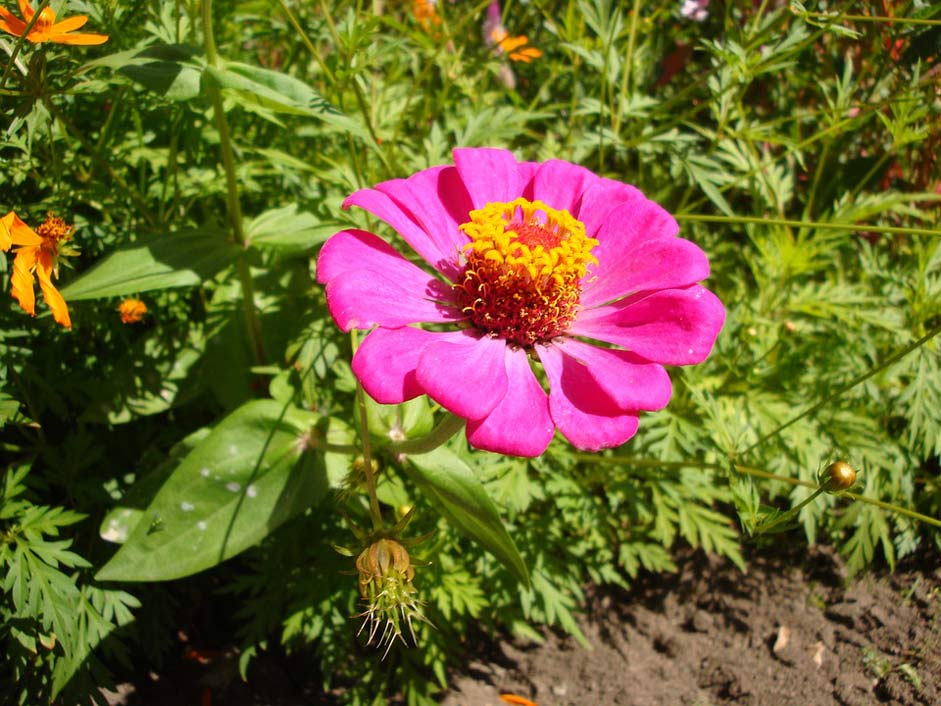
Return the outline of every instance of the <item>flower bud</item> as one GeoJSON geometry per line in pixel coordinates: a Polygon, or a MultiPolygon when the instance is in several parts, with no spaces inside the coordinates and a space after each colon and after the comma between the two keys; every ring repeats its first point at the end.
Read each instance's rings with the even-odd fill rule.
{"type": "Polygon", "coordinates": [[[360,594],[367,605],[361,630],[368,624],[369,628],[367,643],[371,643],[375,637],[378,645],[386,644],[386,655],[396,638],[406,642],[402,629],[407,626],[413,642],[416,642],[412,619],[424,620],[419,601],[416,597],[417,591],[412,583],[415,572],[408,553],[404,546],[395,540],[382,538],[375,541],[360,553],[356,561],[360,594]]]}
{"type": "Polygon", "coordinates": [[[828,465],[820,475],[818,481],[823,488],[828,491],[844,491],[855,485],[857,474],[854,468],[848,463],[844,461],[837,461],[828,465]]]}

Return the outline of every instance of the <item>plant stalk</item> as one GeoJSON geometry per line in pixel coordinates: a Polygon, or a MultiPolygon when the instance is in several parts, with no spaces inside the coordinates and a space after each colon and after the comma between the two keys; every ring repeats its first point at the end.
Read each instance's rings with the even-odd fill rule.
{"type": "MultiPolygon", "coordinates": [[[[238,189],[232,140],[219,87],[211,80],[206,82],[218,132],[226,184],[228,213],[234,241],[245,250],[249,249],[250,243],[244,229],[238,189]]],[[[254,288],[249,265],[244,253],[238,259],[238,273],[242,291],[243,309],[251,341],[255,363],[262,366],[266,360],[261,329],[254,302],[254,288]]],[[[220,64],[213,33],[212,18],[212,0],[202,0],[201,7],[206,55],[208,65],[215,68],[220,64]]]]}

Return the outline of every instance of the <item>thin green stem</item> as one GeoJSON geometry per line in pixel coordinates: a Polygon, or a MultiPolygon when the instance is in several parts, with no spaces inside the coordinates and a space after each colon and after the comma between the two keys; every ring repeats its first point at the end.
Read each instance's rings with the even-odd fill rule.
{"type": "Polygon", "coordinates": [[[941,26],[941,20],[933,19],[914,18],[879,16],[872,16],[853,14],[831,14],[820,12],[803,11],[798,13],[801,16],[807,18],[841,21],[851,21],[875,23],[920,25],[927,26],[941,26]]]}
{"type": "Polygon", "coordinates": [[[638,21],[641,8],[642,0],[634,0],[631,12],[631,19],[622,75],[621,89],[616,98],[616,102],[612,126],[615,137],[619,136],[621,123],[621,97],[626,96],[631,89],[632,67],[638,21]]]}
{"type": "Polygon", "coordinates": [[[874,498],[871,498],[848,491],[843,494],[851,498],[886,510],[891,512],[900,514],[905,516],[930,525],[941,528],[941,519],[931,517],[906,508],[882,501],[874,498]]]}
{"type": "Polygon", "coordinates": [[[280,7],[287,17],[289,22],[297,33],[310,54],[315,60],[331,85],[336,85],[336,80],[335,76],[324,61],[320,53],[300,24],[297,18],[284,0],[279,0],[280,7]]]}
{"type": "MultiPolygon", "coordinates": [[[[910,509],[849,491],[843,491],[836,494],[848,497],[855,501],[866,503],[894,513],[900,514],[936,527],[941,527],[941,519],[931,517],[910,509]]],[[[738,472],[765,479],[779,481],[794,485],[817,489],[818,492],[810,497],[814,497],[824,490],[816,484],[785,476],[781,476],[764,470],[742,465],[733,464],[732,468],[738,472]]]]}
{"type": "MultiPolygon", "coordinates": [[[[369,500],[371,517],[374,530],[382,529],[383,522],[376,489],[375,475],[373,471],[371,447],[369,434],[368,419],[365,401],[365,393],[361,384],[357,381],[356,401],[360,426],[360,439],[362,450],[365,483],[369,500]]],[[[354,353],[358,346],[358,332],[354,329],[351,333],[352,344],[354,353]]]]}
{"type": "MultiPolygon", "coordinates": [[[[247,250],[250,244],[244,229],[235,167],[234,150],[220,90],[212,80],[206,82],[207,90],[213,109],[214,117],[219,136],[220,147],[226,183],[228,214],[234,241],[247,250]]],[[[242,303],[256,364],[263,365],[266,359],[263,343],[260,322],[255,309],[253,282],[249,265],[243,253],[238,262],[238,273],[242,291],[242,303]]],[[[212,26],[212,0],[202,0],[202,16],[205,48],[208,66],[216,68],[219,62],[212,26]]]]}
{"type": "Polygon", "coordinates": [[[921,346],[941,332],[940,324],[918,340],[906,346],[890,356],[881,363],[837,390],[758,439],[740,455],[744,456],[771,438],[777,435],[801,419],[805,418],[844,394],[851,389],[862,383],[896,362],[921,346]]]}
{"type": "MultiPolygon", "coordinates": [[[[388,175],[392,176],[394,172],[383,150],[378,148],[380,141],[373,125],[372,119],[362,89],[355,76],[348,83],[352,87],[359,111],[362,115],[365,126],[376,149],[372,150],[378,155],[384,166],[388,175]]],[[[330,10],[325,1],[321,0],[320,7],[329,29],[335,46],[339,49],[342,44],[336,25],[333,21],[330,10]]],[[[351,144],[351,151],[354,155],[356,151],[351,144]]]]}
{"type": "MultiPolygon", "coordinates": [[[[593,454],[574,453],[572,458],[593,464],[649,468],[696,468],[720,470],[724,468],[730,468],[736,472],[767,480],[782,482],[794,486],[799,486],[820,491],[810,496],[811,500],[824,490],[819,484],[788,476],[779,475],[766,470],[735,463],[724,465],[720,463],[693,460],[689,461],[662,461],[655,459],[615,456],[600,456],[593,454]]],[[[900,514],[936,527],[941,527],[941,519],[931,517],[910,509],[863,495],[847,491],[843,491],[836,494],[892,512],[900,514]]],[[[810,500],[805,499],[798,508],[810,500]]]]}
{"type": "Polygon", "coordinates": [[[449,413],[431,432],[422,438],[403,441],[390,445],[392,452],[416,455],[427,453],[441,446],[464,427],[465,421],[449,413]]]}
{"type": "Polygon", "coordinates": [[[941,236],[941,229],[908,227],[882,226],[871,224],[824,222],[747,216],[727,216],[696,214],[673,214],[678,221],[771,225],[776,225],[800,228],[814,228],[822,230],[841,230],[853,232],[867,232],[895,234],[941,236]]]}
{"type": "Polygon", "coordinates": [[[50,0],[44,0],[35,8],[33,17],[27,22],[23,32],[17,39],[15,43],[14,48],[0,78],[0,90],[4,87],[15,63],[18,55],[24,43],[26,37],[39,18],[42,11],[50,4],[50,0]]]}

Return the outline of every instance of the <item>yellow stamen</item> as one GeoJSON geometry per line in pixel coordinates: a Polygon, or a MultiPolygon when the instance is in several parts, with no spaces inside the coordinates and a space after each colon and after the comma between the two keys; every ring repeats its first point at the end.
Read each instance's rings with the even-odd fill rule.
{"type": "Polygon", "coordinates": [[[565,210],[554,209],[541,202],[519,198],[509,202],[494,202],[470,213],[470,220],[459,228],[472,239],[463,249],[467,261],[463,281],[455,287],[462,293],[465,312],[479,329],[524,346],[549,340],[565,331],[575,316],[581,291],[580,281],[586,275],[588,266],[598,262],[591,252],[599,241],[586,236],[584,225],[565,210]]]}

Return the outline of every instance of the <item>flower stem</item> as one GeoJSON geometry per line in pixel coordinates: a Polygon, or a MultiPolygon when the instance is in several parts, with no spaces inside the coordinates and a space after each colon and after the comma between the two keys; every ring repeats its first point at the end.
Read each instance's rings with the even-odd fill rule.
{"type": "Polygon", "coordinates": [[[44,0],[35,8],[33,17],[28,21],[21,35],[17,37],[13,50],[0,78],[0,90],[4,87],[21,48],[26,40],[26,37],[40,17],[40,13],[49,5],[51,0],[44,0]]]}
{"type": "Polygon", "coordinates": [[[391,445],[391,450],[396,453],[418,455],[432,451],[445,443],[464,427],[465,421],[448,412],[444,419],[424,437],[404,441],[391,445]]]}
{"type": "MultiPolygon", "coordinates": [[[[902,515],[936,527],[941,527],[941,519],[931,517],[910,509],[849,491],[842,491],[837,495],[843,495],[857,501],[872,505],[888,511],[902,515]]],[[[798,485],[818,489],[812,497],[814,497],[825,489],[813,483],[786,476],[782,476],[766,471],[752,467],[733,464],[732,467],[735,471],[756,477],[784,482],[793,485],[798,485]]]]}
{"type": "Polygon", "coordinates": [[[614,111],[612,129],[615,136],[619,136],[621,124],[621,110],[620,97],[628,96],[631,89],[631,77],[638,20],[642,3],[641,0],[634,0],[631,12],[631,19],[623,69],[621,85],[614,111]]]}
{"type": "MultiPolygon", "coordinates": [[[[219,88],[212,80],[206,82],[207,90],[213,109],[214,117],[219,135],[220,148],[226,181],[228,213],[234,240],[246,250],[250,244],[244,229],[239,196],[231,136],[219,88]]],[[[263,343],[260,322],[255,310],[253,282],[249,265],[243,253],[238,262],[238,273],[242,291],[243,308],[252,345],[253,354],[256,364],[263,365],[266,359],[263,343]]],[[[208,66],[218,67],[219,59],[213,33],[212,18],[212,0],[202,0],[202,16],[205,47],[208,66]]]]}
{"type": "Polygon", "coordinates": [[[936,19],[920,18],[891,17],[887,16],[873,16],[854,14],[833,14],[822,12],[814,12],[805,10],[795,13],[802,17],[826,20],[867,22],[874,23],[919,25],[936,26],[941,26],[941,20],[936,19]]]}
{"type": "MultiPolygon", "coordinates": [[[[376,489],[375,476],[373,472],[372,457],[364,390],[361,383],[357,382],[356,401],[360,425],[360,440],[362,449],[365,483],[369,498],[370,512],[374,530],[382,529],[383,522],[376,489]]],[[[352,344],[354,352],[358,347],[358,333],[355,329],[351,331],[352,344]]]]}
{"type": "Polygon", "coordinates": [[[904,227],[882,226],[871,224],[838,223],[830,222],[809,221],[748,216],[725,216],[698,214],[674,214],[677,221],[724,223],[743,224],[778,225],[799,228],[814,228],[822,230],[842,230],[854,232],[872,232],[876,233],[941,236],[941,229],[904,227]]]}
{"type": "MultiPolygon", "coordinates": [[[[816,490],[820,489],[819,484],[788,476],[779,475],[766,470],[734,463],[725,466],[721,463],[695,460],[687,461],[662,461],[654,459],[614,456],[602,456],[576,453],[572,456],[580,461],[603,465],[626,466],[654,468],[695,468],[721,470],[728,467],[736,472],[767,480],[779,481],[790,485],[806,487],[816,490]]],[[[842,491],[836,494],[905,516],[936,527],[941,527],[941,519],[931,517],[910,509],[849,491],[842,491]]]]}

